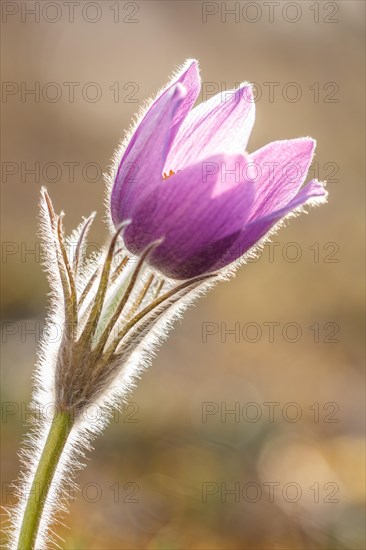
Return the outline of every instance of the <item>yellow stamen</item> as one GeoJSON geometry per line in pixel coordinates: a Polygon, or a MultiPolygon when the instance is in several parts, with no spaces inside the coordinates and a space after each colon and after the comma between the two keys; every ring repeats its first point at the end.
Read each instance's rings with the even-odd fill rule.
{"type": "Polygon", "coordinates": [[[165,180],[169,178],[170,177],[176,173],[172,170],[171,169],[167,175],[164,171],[163,176],[163,180],[165,180]]]}

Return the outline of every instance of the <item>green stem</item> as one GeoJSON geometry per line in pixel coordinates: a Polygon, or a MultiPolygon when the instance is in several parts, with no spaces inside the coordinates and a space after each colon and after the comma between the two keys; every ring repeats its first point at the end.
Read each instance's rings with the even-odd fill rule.
{"type": "Polygon", "coordinates": [[[46,441],[39,462],[30,491],[23,518],[19,536],[18,550],[34,550],[41,518],[52,480],[54,475],[61,455],[72,427],[72,419],[69,413],[59,412],[54,415],[46,441]]]}

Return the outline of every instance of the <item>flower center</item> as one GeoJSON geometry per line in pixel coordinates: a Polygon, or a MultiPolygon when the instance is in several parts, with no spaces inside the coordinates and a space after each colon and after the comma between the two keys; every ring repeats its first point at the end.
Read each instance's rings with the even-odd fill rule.
{"type": "Polygon", "coordinates": [[[163,176],[163,180],[167,180],[170,177],[176,173],[172,170],[171,169],[167,175],[164,171],[163,176]]]}

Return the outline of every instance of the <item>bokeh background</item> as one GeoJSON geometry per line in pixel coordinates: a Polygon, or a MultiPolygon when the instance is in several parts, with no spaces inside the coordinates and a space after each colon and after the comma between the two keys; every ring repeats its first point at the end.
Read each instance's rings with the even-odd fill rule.
{"type": "Polygon", "coordinates": [[[249,145],[250,152],[272,140],[310,135],[317,138],[317,153],[312,171],[320,179],[328,179],[329,204],[293,221],[276,236],[273,248],[266,247],[260,259],[242,268],[233,280],[216,288],[183,317],[142,379],[130,402],[95,443],[95,451],[87,456],[87,467],[77,477],[81,491],[71,506],[71,515],[56,529],[65,549],[323,549],[364,547],[364,444],[363,313],[364,145],[364,3],[360,1],[320,2],[206,2],[192,1],[80,2],[70,5],[65,2],[2,2],[2,181],[1,186],[2,266],[2,505],[13,500],[9,484],[19,472],[17,451],[27,429],[26,420],[37,341],[47,307],[47,284],[40,264],[37,219],[40,186],[46,184],[57,208],[65,210],[68,231],[93,209],[99,213],[91,237],[97,244],[108,237],[104,217],[102,172],[107,170],[113,151],[140,105],[165,83],[172,71],[188,57],[199,58],[204,85],[201,100],[245,80],[257,83],[257,119],[249,145]],[[237,336],[224,333],[236,327],[237,336]]]}

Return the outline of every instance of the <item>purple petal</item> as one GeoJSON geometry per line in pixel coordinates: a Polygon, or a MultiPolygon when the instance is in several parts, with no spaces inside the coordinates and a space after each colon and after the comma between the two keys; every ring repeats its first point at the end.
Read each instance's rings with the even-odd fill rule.
{"type": "Polygon", "coordinates": [[[170,140],[174,138],[182,122],[186,117],[188,113],[192,108],[200,92],[201,85],[201,81],[198,68],[198,64],[196,60],[187,60],[180,71],[173,77],[171,81],[154,101],[137,127],[134,132],[124,154],[125,157],[128,154],[139,138],[139,133],[145,131],[145,126],[150,129],[152,125],[150,117],[154,116],[154,109],[161,109],[161,103],[166,101],[166,94],[170,94],[172,90],[177,84],[181,84],[186,89],[186,96],[177,110],[171,122],[171,133],[170,140]]]}
{"type": "Polygon", "coordinates": [[[255,180],[256,190],[256,196],[251,219],[254,220],[257,216],[261,217],[273,211],[278,210],[289,203],[296,195],[305,179],[312,160],[316,142],[310,138],[301,138],[292,140],[276,141],[271,143],[251,154],[250,158],[253,164],[253,176],[255,180]]]}
{"type": "Polygon", "coordinates": [[[196,60],[188,60],[185,64],[177,77],[177,80],[172,83],[181,83],[187,91],[186,97],[176,112],[172,122],[171,141],[174,139],[183,121],[191,110],[199,95],[201,87],[201,81],[199,73],[198,64],[196,60]]]}
{"type": "Polygon", "coordinates": [[[192,107],[200,91],[200,79],[196,60],[189,60],[175,79],[173,83],[169,85],[153,103],[134,132],[120,163],[112,191],[111,202],[111,210],[113,222],[117,225],[130,216],[136,205],[136,201],[146,192],[150,191],[162,178],[164,164],[169,147],[188,112],[192,107]]]}
{"type": "Polygon", "coordinates": [[[145,123],[136,130],[134,147],[126,154],[120,164],[112,191],[111,200],[111,210],[113,222],[116,226],[126,219],[130,218],[145,194],[151,192],[162,180],[162,171],[167,153],[167,149],[172,121],[184,98],[185,89],[179,84],[170,88],[159,103],[159,108],[152,109],[148,118],[149,124],[145,123]]]}
{"type": "Polygon", "coordinates": [[[225,154],[230,155],[241,154],[245,152],[248,140],[254,123],[255,113],[255,105],[250,85],[244,84],[237,90],[220,93],[197,106],[188,114],[179,130],[168,155],[164,171],[169,173],[169,170],[177,171],[191,164],[217,154],[225,154]]]}
{"type": "Polygon", "coordinates": [[[151,242],[160,238],[165,239],[149,257],[149,263],[157,268],[166,275],[175,278],[188,278],[209,271],[213,258],[207,254],[207,247],[213,242],[227,240],[226,247],[230,246],[234,233],[241,231],[249,216],[254,195],[253,185],[249,182],[242,182],[241,173],[246,169],[247,159],[241,155],[233,156],[219,155],[190,166],[164,181],[155,191],[147,196],[133,217],[132,223],[126,230],[123,238],[128,248],[135,253],[139,253],[151,242]]]}
{"type": "Polygon", "coordinates": [[[299,192],[286,206],[267,215],[251,222],[239,233],[236,234],[236,238],[227,249],[225,254],[214,265],[214,270],[219,269],[239,258],[260,241],[272,228],[277,223],[291,212],[306,204],[318,204],[325,201],[327,196],[327,192],[321,183],[316,180],[312,180],[303,188],[299,192]]]}

